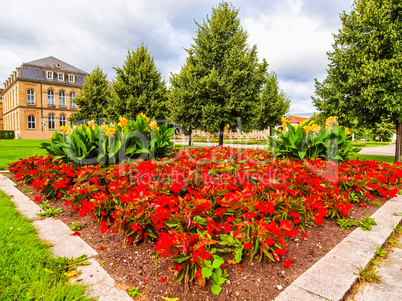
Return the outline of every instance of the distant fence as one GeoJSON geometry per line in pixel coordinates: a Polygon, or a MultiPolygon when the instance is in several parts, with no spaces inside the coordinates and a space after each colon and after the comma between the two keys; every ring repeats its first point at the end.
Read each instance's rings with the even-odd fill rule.
{"type": "Polygon", "coordinates": [[[11,130],[0,130],[0,139],[14,139],[15,137],[15,132],[11,130]]]}

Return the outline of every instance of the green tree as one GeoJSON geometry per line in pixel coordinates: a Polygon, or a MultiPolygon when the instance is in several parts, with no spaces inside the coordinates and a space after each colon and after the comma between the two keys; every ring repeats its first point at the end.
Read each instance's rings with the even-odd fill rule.
{"type": "Polygon", "coordinates": [[[402,2],[398,0],[356,0],[350,15],[344,12],[341,16],[342,28],[339,33],[334,35],[335,39],[332,52],[328,53],[329,62],[328,74],[325,80],[321,83],[316,80],[316,91],[313,100],[318,109],[326,116],[333,115],[338,117],[341,123],[347,125],[357,118],[359,126],[371,128],[382,122],[392,122],[397,132],[397,143],[395,159],[401,161],[402,114],[402,2]]]}
{"type": "Polygon", "coordinates": [[[259,118],[255,127],[255,129],[259,130],[263,130],[281,124],[281,117],[287,115],[290,105],[290,101],[287,97],[283,90],[280,89],[276,73],[269,73],[266,77],[261,94],[261,104],[257,107],[259,111],[259,118]]]}
{"type": "Polygon", "coordinates": [[[125,62],[122,68],[114,68],[116,71],[116,78],[113,82],[113,89],[114,93],[107,111],[108,119],[117,120],[119,116],[123,116],[129,119],[135,119],[139,113],[143,113],[149,117],[154,117],[157,119],[164,119],[167,114],[166,108],[167,94],[166,82],[162,79],[161,73],[157,70],[153,59],[145,46],[143,44],[134,51],[129,51],[125,62]]]}
{"type": "Polygon", "coordinates": [[[201,24],[195,22],[198,28],[194,43],[187,51],[189,56],[179,75],[171,76],[172,90],[179,89],[181,92],[173,92],[171,104],[182,105],[185,98],[187,108],[193,106],[198,112],[188,119],[176,118],[175,122],[191,124],[195,120],[193,125],[210,132],[215,132],[219,130],[219,145],[223,145],[223,134],[226,124],[232,129],[237,128],[239,119],[244,127],[248,127],[255,123],[259,116],[255,108],[260,102],[260,94],[267,68],[265,60],[261,63],[258,62],[256,46],[249,48],[247,42],[247,32],[241,27],[237,9],[224,2],[213,8],[211,16],[201,24]],[[185,79],[187,75],[192,77],[189,79],[185,79]],[[186,87],[190,88],[185,92],[186,87]]]}
{"type": "Polygon", "coordinates": [[[395,132],[395,128],[393,124],[391,123],[381,122],[383,123],[378,123],[372,130],[372,132],[375,138],[377,138],[377,137],[382,141],[389,141],[392,136],[395,132]]]}
{"type": "Polygon", "coordinates": [[[200,91],[196,89],[197,74],[196,69],[191,63],[188,63],[183,66],[180,73],[171,75],[170,80],[172,87],[169,94],[169,99],[167,103],[167,107],[170,114],[168,118],[178,123],[184,130],[188,130],[189,136],[189,146],[192,142],[192,131],[197,128],[201,128],[202,112],[202,104],[200,100],[199,93],[200,91]]]}
{"type": "Polygon", "coordinates": [[[111,92],[107,78],[107,75],[97,66],[86,78],[83,84],[82,92],[74,99],[74,103],[78,106],[80,110],[74,113],[70,116],[69,121],[73,122],[77,122],[81,120],[94,120],[97,122],[101,119],[105,117],[105,109],[107,106],[110,98],[111,92]]]}

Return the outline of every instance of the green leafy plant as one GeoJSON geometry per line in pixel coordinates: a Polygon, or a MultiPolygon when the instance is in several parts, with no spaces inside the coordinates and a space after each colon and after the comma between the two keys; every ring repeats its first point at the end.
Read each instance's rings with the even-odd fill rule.
{"type": "Polygon", "coordinates": [[[213,260],[205,260],[202,262],[203,266],[202,271],[202,275],[204,279],[211,279],[212,286],[211,291],[211,292],[218,296],[221,291],[222,290],[221,285],[225,283],[227,279],[227,272],[224,270],[223,272],[221,267],[224,263],[224,259],[221,257],[217,255],[213,255],[213,260]]]}
{"type": "Polygon", "coordinates": [[[275,131],[279,138],[273,137],[269,137],[269,148],[274,156],[282,158],[289,158],[298,160],[322,158],[328,160],[347,161],[351,155],[355,155],[360,149],[353,146],[350,134],[346,128],[338,125],[335,117],[331,117],[327,119],[327,128],[323,129],[311,120],[309,120],[303,124],[296,126],[291,125],[286,119],[282,119],[284,131],[275,131]]]}
{"type": "Polygon", "coordinates": [[[48,208],[43,212],[37,213],[38,216],[49,218],[48,217],[56,216],[60,213],[62,212],[62,208],[48,208]]]}
{"type": "Polygon", "coordinates": [[[49,200],[45,200],[39,207],[41,207],[44,211],[36,214],[39,216],[44,217],[49,218],[47,217],[58,216],[56,215],[62,212],[62,208],[50,208],[49,200]]]}
{"type": "Polygon", "coordinates": [[[26,194],[31,192],[31,190],[29,189],[25,189],[21,191],[23,192],[22,193],[26,194]]]}
{"type": "Polygon", "coordinates": [[[139,292],[139,288],[138,287],[134,287],[130,289],[129,290],[128,294],[133,297],[137,296],[142,294],[143,293],[139,292]]]}
{"type": "Polygon", "coordinates": [[[166,157],[173,154],[173,141],[169,141],[174,132],[175,128],[169,126],[165,123],[159,127],[155,119],[150,120],[146,115],[140,113],[135,121],[120,117],[117,124],[113,123],[97,125],[93,121],[77,126],[72,129],[67,125],[62,127],[63,133],[54,132],[50,143],[42,143],[41,148],[46,150],[49,154],[54,156],[54,159],[59,159],[63,162],[74,162],[80,165],[87,165],[100,163],[104,165],[115,164],[132,159],[152,159],[166,157]]]}
{"type": "Polygon", "coordinates": [[[79,231],[85,227],[85,225],[84,224],[80,224],[73,222],[72,221],[72,225],[68,228],[70,228],[70,230],[77,232],[75,231],[79,231]]]}
{"type": "Polygon", "coordinates": [[[362,220],[358,221],[357,221],[349,219],[338,219],[337,224],[340,225],[340,226],[342,230],[346,230],[353,226],[360,227],[365,231],[367,230],[371,230],[373,225],[377,225],[377,224],[374,219],[375,218],[367,217],[362,220]]]}
{"type": "Polygon", "coordinates": [[[381,202],[374,200],[375,201],[371,201],[370,204],[374,206],[380,206],[383,204],[381,202]]]}
{"type": "Polygon", "coordinates": [[[375,256],[382,257],[386,256],[385,255],[385,250],[379,246],[378,247],[377,245],[376,250],[375,256]]]}
{"type": "Polygon", "coordinates": [[[378,271],[373,267],[370,268],[365,268],[367,269],[360,268],[359,271],[359,277],[358,281],[361,282],[378,283],[382,276],[378,275],[378,271]]]}

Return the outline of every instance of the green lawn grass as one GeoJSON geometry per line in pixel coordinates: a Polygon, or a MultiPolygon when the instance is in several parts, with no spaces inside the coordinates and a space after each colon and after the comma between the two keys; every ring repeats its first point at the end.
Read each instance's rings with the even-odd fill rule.
{"type": "Polygon", "coordinates": [[[394,163],[395,161],[395,157],[393,156],[374,155],[372,155],[358,154],[355,156],[351,156],[351,159],[365,160],[382,161],[388,163],[394,163]]]}
{"type": "Polygon", "coordinates": [[[11,163],[17,161],[22,158],[27,158],[38,155],[45,155],[46,151],[42,149],[39,149],[41,143],[45,142],[49,142],[49,140],[42,140],[44,139],[36,140],[18,140],[4,139],[0,141],[0,170],[4,170],[8,169],[7,163],[11,163]]]}
{"type": "Polygon", "coordinates": [[[27,218],[20,216],[9,196],[5,195],[4,191],[0,191],[0,248],[1,252],[0,261],[0,300],[91,300],[84,295],[85,291],[83,285],[74,285],[68,281],[67,276],[63,274],[71,268],[70,259],[60,257],[53,258],[48,246],[37,237],[34,227],[27,218]]]}

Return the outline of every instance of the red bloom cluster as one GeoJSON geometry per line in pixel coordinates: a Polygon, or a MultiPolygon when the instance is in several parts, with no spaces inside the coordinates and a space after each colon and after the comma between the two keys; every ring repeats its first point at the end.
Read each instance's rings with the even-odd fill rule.
{"type": "MultiPolygon", "coordinates": [[[[89,214],[101,221],[101,231],[120,231],[129,243],[150,239],[157,240],[155,250],[166,256],[171,255],[176,265],[179,279],[186,273],[190,279],[201,276],[202,262],[211,258],[211,248],[220,248],[223,237],[233,252],[242,252],[249,255],[250,261],[255,256],[261,260],[264,256],[278,262],[286,253],[285,237],[297,237],[301,231],[304,235],[306,222],[322,223],[325,217],[341,217],[347,215],[354,203],[359,203],[361,199],[380,197],[386,199],[396,197],[397,187],[402,181],[402,163],[389,164],[372,161],[351,161],[338,164],[321,160],[307,161],[274,160],[266,152],[259,150],[244,150],[214,147],[210,148],[187,149],[177,152],[174,158],[167,161],[148,161],[116,165],[104,168],[99,165],[94,166],[76,167],[70,164],[62,164],[48,156],[25,159],[10,165],[10,171],[14,173],[16,179],[31,183],[46,197],[68,195],[67,203],[82,216],[89,214]]],[[[290,266],[291,260],[285,260],[285,266],[290,266]]]]}

